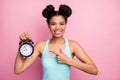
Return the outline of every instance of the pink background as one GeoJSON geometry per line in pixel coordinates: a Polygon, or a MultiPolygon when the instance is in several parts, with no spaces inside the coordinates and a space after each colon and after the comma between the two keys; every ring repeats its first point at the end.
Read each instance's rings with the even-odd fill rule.
{"type": "Polygon", "coordinates": [[[0,80],[41,80],[42,78],[42,73],[43,73],[40,59],[37,60],[30,68],[26,70],[23,74],[17,75],[14,74],[14,66],[15,58],[17,54],[19,38],[19,35],[24,32],[30,32],[33,39],[35,43],[38,41],[50,38],[51,35],[47,26],[45,18],[43,18],[41,13],[44,7],[45,8],[47,4],[52,4],[55,6],[57,11],[59,5],[62,4],[66,4],[70,6],[72,8],[73,12],[72,16],[69,18],[65,35],[66,38],[75,40],[81,44],[86,52],[90,56],[97,66],[99,70],[99,72],[97,76],[91,75],[72,67],[71,72],[71,80],[120,80],[120,62],[119,64],[120,58],[120,1],[118,0],[72,0],[74,1],[68,0],[0,0],[0,52],[0,80]]]}

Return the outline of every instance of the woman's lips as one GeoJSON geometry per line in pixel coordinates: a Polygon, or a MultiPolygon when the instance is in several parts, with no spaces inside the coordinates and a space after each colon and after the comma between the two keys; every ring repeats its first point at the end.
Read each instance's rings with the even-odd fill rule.
{"type": "Polygon", "coordinates": [[[55,34],[59,35],[61,32],[62,31],[59,30],[55,31],[55,34]]]}

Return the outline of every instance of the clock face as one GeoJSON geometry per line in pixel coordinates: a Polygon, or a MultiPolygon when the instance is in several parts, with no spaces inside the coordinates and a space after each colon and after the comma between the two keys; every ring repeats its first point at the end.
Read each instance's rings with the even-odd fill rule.
{"type": "Polygon", "coordinates": [[[29,44],[24,44],[20,47],[20,51],[21,55],[25,56],[29,56],[32,55],[33,51],[33,46],[29,44]]]}

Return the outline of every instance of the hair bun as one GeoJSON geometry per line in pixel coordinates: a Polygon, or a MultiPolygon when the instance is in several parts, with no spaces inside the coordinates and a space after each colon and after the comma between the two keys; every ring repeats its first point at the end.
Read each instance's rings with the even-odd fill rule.
{"type": "Polygon", "coordinates": [[[59,10],[59,12],[60,14],[66,16],[64,17],[69,17],[72,13],[72,11],[70,7],[66,5],[60,5],[59,10]]]}
{"type": "Polygon", "coordinates": [[[42,14],[45,18],[49,18],[51,13],[54,13],[54,9],[55,9],[53,5],[49,5],[43,10],[42,14]]]}

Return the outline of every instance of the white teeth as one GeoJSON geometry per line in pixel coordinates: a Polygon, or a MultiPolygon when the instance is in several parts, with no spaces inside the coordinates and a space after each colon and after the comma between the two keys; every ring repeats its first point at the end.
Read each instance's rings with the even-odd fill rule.
{"type": "Polygon", "coordinates": [[[62,32],[59,31],[55,31],[56,34],[60,34],[62,32]]]}

